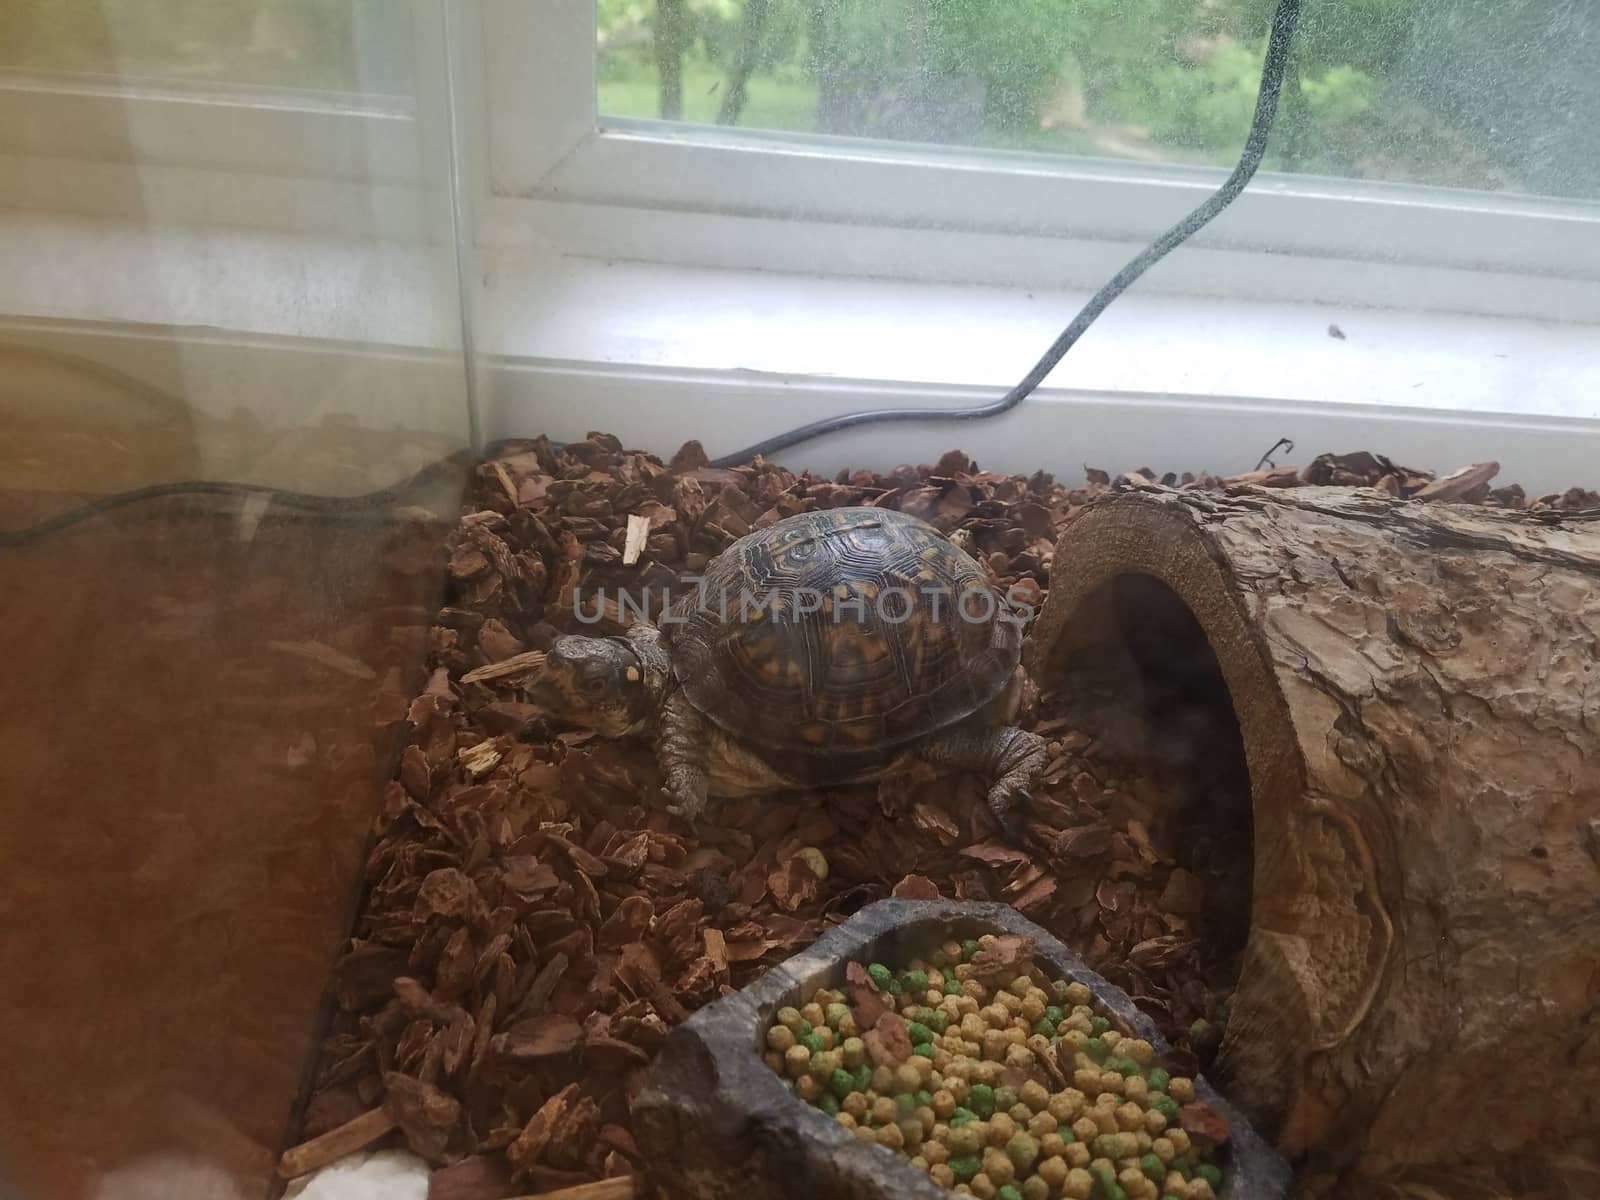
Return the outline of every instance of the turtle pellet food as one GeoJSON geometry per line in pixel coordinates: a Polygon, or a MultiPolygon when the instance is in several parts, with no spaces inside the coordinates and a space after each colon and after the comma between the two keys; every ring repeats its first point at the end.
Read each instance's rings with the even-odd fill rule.
{"type": "Polygon", "coordinates": [[[1172,1075],[1157,1062],[1150,1042],[1121,1034],[1084,983],[1052,979],[1031,960],[1031,943],[1014,935],[987,935],[973,940],[946,943],[901,966],[849,964],[845,989],[818,989],[801,1006],[781,1008],[766,1033],[765,1060],[793,1093],[868,1141],[900,1154],[946,1189],[988,1200],[1215,1200],[1224,1176],[1216,1151],[1228,1138],[1225,1118],[1196,1100],[1193,1079],[1172,1075]]]}

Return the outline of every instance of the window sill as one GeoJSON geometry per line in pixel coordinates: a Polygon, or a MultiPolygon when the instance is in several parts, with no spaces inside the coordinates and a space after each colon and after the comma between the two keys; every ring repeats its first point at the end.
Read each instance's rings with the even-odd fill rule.
{"type": "MultiPolygon", "coordinates": [[[[993,470],[1075,472],[1088,465],[1225,472],[1248,470],[1279,436],[1295,440],[1294,460],[1327,450],[1372,449],[1414,464],[1444,469],[1489,458],[1502,462],[1502,479],[1545,491],[1588,479],[1600,448],[1600,331],[1590,325],[1301,304],[1143,295],[1135,288],[1109,308],[1034,395],[1001,419],[956,425],[871,427],[796,448],[782,457],[787,464],[831,473],[846,464],[884,467],[930,460],[958,445],[993,470]]],[[[574,438],[598,427],[662,453],[696,436],[715,457],[817,417],[868,407],[973,404],[998,398],[1032,365],[1090,294],[613,262],[500,250],[482,275],[477,342],[494,367],[479,406],[484,438],[538,433],[574,438]]]]}
{"type": "MultiPolygon", "coordinates": [[[[1542,492],[1588,480],[1600,455],[1600,331],[1590,325],[1140,293],[1137,287],[1111,307],[1032,398],[995,422],[866,428],[798,447],[783,461],[819,471],[929,461],[958,446],[992,469],[1077,474],[1085,464],[1115,469],[1246,471],[1279,436],[1295,441],[1294,461],[1325,450],[1374,449],[1415,465],[1447,469],[1470,461],[1499,460],[1503,478],[1542,492]]],[[[487,368],[479,377],[477,425],[481,438],[613,430],[631,443],[665,455],[695,437],[715,456],[824,415],[886,405],[967,405],[996,398],[1029,368],[1088,294],[608,261],[505,248],[482,254],[473,301],[474,340],[487,368]]],[[[179,230],[11,213],[0,215],[0,256],[25,268],[0,276],[0,335],[30,343],[92,340],[96,356],[222,412],[244,407],[275,423],[309,422],[335,411],[386,428],[457,427],[440,398],[461,393],[460,330],[453,254],[437,246],[223,229],[179,230]],[[176,339],[178,355],[154,352],[176,339]]]]}

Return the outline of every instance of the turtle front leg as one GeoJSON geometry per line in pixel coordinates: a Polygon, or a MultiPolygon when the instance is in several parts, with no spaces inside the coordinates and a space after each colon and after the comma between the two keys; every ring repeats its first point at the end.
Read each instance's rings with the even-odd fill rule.
{"type": "Polygon", "coordinates": [[[708,784],[706,765],[711,734],[704,719],[688,702],[683,692],[677,691],[668,697],[659,720],[655,749],[657,759],[666,777],[666,788],[671,798],[666,810],[692,823],[703,811],[706,803],[708,784]]]}
{"type": "Polygon", "coordinates": [[[1046,741],[1037,735],[1012,726],[957,727],[930,740],[921,750],[921,757],[936,769],[967,770],[982,774],[990,780],[987,802],[1001,827],[1013,840],[1021,841],[1023,830],[1019,809],[1031,801],[1030,788],[1047,761],[1046,741]]]}

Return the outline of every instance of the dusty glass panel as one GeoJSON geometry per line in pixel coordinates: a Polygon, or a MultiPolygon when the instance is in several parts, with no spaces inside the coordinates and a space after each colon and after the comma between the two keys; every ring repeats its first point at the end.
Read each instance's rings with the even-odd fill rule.
{"type": "Polygon", "coordinates": [[[408,93],[412,88],[411,5],[393,0],[160,0],[9,0],[0,7],[0,68],[195,82],[219,82],[324,90],[408,93]]]}
{"type": "Polygon", "coordinates": [[[358,32],[365,21],[426,29],[427,5],[346,3],[8,3],[0,6],[0,55],[8,65],[101,73],[94,88],[56,87],[56,75],[5,79],[6,114],[39,114],[30,126],[0,124],[0,150],[29,203],[0,206],[0,540],[5,681],[0,748],[0,1196],[42,1200],[186,1196],[244,1200],[264,1198],[315,1047],[324,992],[358,895],[364,847],[423,662],[439,578],[438,547],[459,499],[468,426],[450,207],[433,190],[450,175],[435,109],[379,116],[343,106],[265,106],[279,141],[268,147],[240,131],[262,116],[252,104],[149,106],[148,75],[351,89],[359,96],[440,74],[427,54],[390,61],[358,32]],[[306,186],[284,144],[341,167],[316,181],[318,228],[266,223],[306,186]],[[297,55],[259,56],[250,47],[268,10],[297,55]],[[142,148],[193,143],[188,162],[154,161],[142,148]]]}
{"type": "MultiPolygon", "coordinates": [[[[703,124],[1179,164],[1232,165],[1252,115],[1275,0],[772,0],[598,0],[599,110],[603,117],[665,118],[703,124]]],[[[1577,0],[1355,0],[1305,6],[1277,129],[1264,166],[1267,170],[1600,199],[1600,7],[1577,0]]]]}

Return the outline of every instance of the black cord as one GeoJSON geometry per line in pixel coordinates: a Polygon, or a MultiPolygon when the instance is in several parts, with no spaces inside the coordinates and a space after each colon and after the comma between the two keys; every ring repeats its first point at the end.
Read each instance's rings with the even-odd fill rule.
{"type": "Polygon", "coordinates": [[[336,496],[309,494],[253,483],[222,481],[182,481],[136,488],[102,497],[20,529],[0,530],[0,548],[24,545],[112,510],[146,500],[177,495],[221,495],[236,496],[265,495],[283,506],[321,514],[347,515],[376,509],[398,500],[403,492],[451,460],[430,465],[401,485],[352,496],[336,496]]]}
{"type": "Polygon", "coordinates": [[[713,460],[712,466],[723,468],[743,465],[759,455],[765,456],[830,433],[867,424],[912,421],[954,422],[987,419],[1003,414],[1023,402],[1110,303],[1160,259],[1208,223],[1235,199],[1256,172],[1267,147],[1300,8],[1300,0],[1279,0],[1270,34],[1255,113],[1241,158],[1232,173],[1217,192],[1128,263],[1087,304],[1027,375],[1000,400],[967,408],[905,408],[855,412],[822,419],[713,460]]]}

